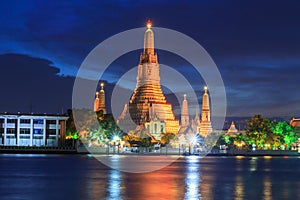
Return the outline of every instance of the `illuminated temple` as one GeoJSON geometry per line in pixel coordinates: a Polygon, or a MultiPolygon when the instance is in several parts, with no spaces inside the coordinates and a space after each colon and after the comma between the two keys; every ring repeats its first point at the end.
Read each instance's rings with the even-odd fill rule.
{"type": "MultiPolygon", "coordinates": [[[[210,112],[209,95],[207,86],[204,87],[204,93],[202,99],[201,121],[198,114],[198,110],[196,110],[196,115],[194,119],[189,119],[188,104],[187,98],[185,94],[182,104],[181,125],[179,125],[179,121],[176,119],[172,109],[172,105],[166,101],[166,97],[163,93],[160,83],[160,69],[157,55],[154,50],[154,34],[151,28],[152,25],[150,19],[147,23],[147,29],[144,35],[144,49],[140,56],[138,68],[136,87],[130,99],[128,104],[125,104],[124,109],[117,121],[118,125],[125,129],[123,130],[130,131],[136,129],[140,130],[143,126],[149,134],[160,140],[162,133],[172,133],[181,135],[185,135],[189,133],[194,133],[199,134],[203,137],[208,136],[212,131],[210,112]]],[[[106,114],[105,99],[105,94],[102,82],[100,91],[96,93],[94,105],[94,111],[98,113],[106,114]]]]}
{"type": "Polygon", "coordinates": [[[130,115],[132,120],[138,125],[143,125],[150,120],[149,112],[152,111],[156,117],[165,122],[166,133],[177,133],[179,129],[179,121],[175,119],[175,116],[172,110],[172,105],[166,101],[166,99],[162,91],[160,83],[160,72],[157,55],[154,51],[154,34],[151,28],[152,25],[150,20],[148,20],[147,25],[147,29],[144,35],[144,50],[140,57],[140,61],[138,66],[138,70],[136,87],[130,100],[128,106],[130,115]]]}

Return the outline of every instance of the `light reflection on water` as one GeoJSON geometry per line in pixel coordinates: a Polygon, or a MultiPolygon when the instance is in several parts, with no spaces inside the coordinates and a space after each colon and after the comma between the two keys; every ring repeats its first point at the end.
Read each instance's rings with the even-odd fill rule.
{"type": "Polygon", "coordinates": [[[185,181],[186,188],[185,199],[189,199],[193,200],[196,199],[200,199],[201,194],[199,193],[201,172],[200,171],[200,159],[199,157],[191,156],[186,159],[187,163],[185,181]]]}
{"type": "MultiPolygon", "coordinates": [[[[106,199],[110,200],[119,199],[203,199],[234,199],[238,200],[247,199],[300,199],[300,195],[298,191],[300,187],[300,163],[300,159],[296,157],[287,158],[241,157],[205,157],[201,159],[195,156],[183,157],[172,164],[160,170],[147,173],[126,173],[106,167],[95,159],[84,155],[35,156],[7,155],[0,155],[0,200],[13,199],[75,199],[106,199]]],[[[113,162],[118,163],[118,157],[112,157],[113,162]]]]}
{"type": "Polygon", "coordinates": [[[121,182],[122,178],[121,176],[121,172],[117,170],[110,170],[108,184],[108,190],[107,188],[108,194],[109,194],[108,199],[122,199],[121,196],[121,182]]]}

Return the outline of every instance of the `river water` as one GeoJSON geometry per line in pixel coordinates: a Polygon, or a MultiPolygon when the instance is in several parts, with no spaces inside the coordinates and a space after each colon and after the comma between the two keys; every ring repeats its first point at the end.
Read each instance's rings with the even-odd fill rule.
{"type": "Polygon", "coordinates": [[[110,199],[133,199],[137,200],[152,199],[218,199],[227,200],[238,199],[263,200],[274,199],[300,199],[300,157],[205,157],[201,159],[196,156],[189,156],[180,158],[170,165],[160,170],[147,173],[125,173],[107,167],[91,156],[85,155],[24,155],[1,154],[0,159],[0,200],[10,199],[46,200],[61,199],[67,200],[110,199]]]}

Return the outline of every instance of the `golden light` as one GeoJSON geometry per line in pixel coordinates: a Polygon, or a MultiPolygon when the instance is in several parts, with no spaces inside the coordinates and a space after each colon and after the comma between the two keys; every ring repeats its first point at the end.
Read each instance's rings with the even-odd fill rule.
{"type": "Polygon", "coordinates": [[[101,83],[100,86],[103,87],[104,85],[104,83],[101,83]]]}
{"type": "Polygon", "coordinates": [[[152,22],[149,20],[151,19],[149,19],[146,24],[146,25],[149,30],[152,26],[152,22]]]}
{"type": "Polygon", "coordinates": [[[207,86],[204,86],[204,87],[205,92],[208,88],[207,86]]]}

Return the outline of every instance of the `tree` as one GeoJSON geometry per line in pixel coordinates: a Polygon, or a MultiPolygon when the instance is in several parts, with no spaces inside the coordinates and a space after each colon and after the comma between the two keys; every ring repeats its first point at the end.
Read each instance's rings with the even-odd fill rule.
{"type": "Polygon", "coordinates": [[[262,147],[266,144],[272,144],[276,142],[276,137],[272,132],[272,124],[270,120],[268,119],[263,118],[262,115],[254,115],[251,120],[247,120],[246,135],[248,144],[250,145],[254,144],[258,147],[262,147]]]}
{"type": "Polygon", "coordinates": [[[164,145],[169,144],[171,140],[175,138],[175,135],[172,133],[168,133],[164,134],[161,138],[161,143],[164,145]]]}
{"type": "Polygon", "coordinates": [[[281,122],[273,123],[272,129],[274,134],[277,135],[280,143],[286,145],[287,148],[290,148],[291,144],[297,140],[297,137],[296,137],[293,129],[288,123],[284,121],[285,122],[281,122]]]}
{"type": "Polygon", "coordinates": [[[90,141],[94,141],[98,143],[99,144],[104,144],[107,139],[108,139],[105,133],[105,131],[100,125],[98,129],[95,129],[93,130],[89,133],[88,138],[90,141]]]}

